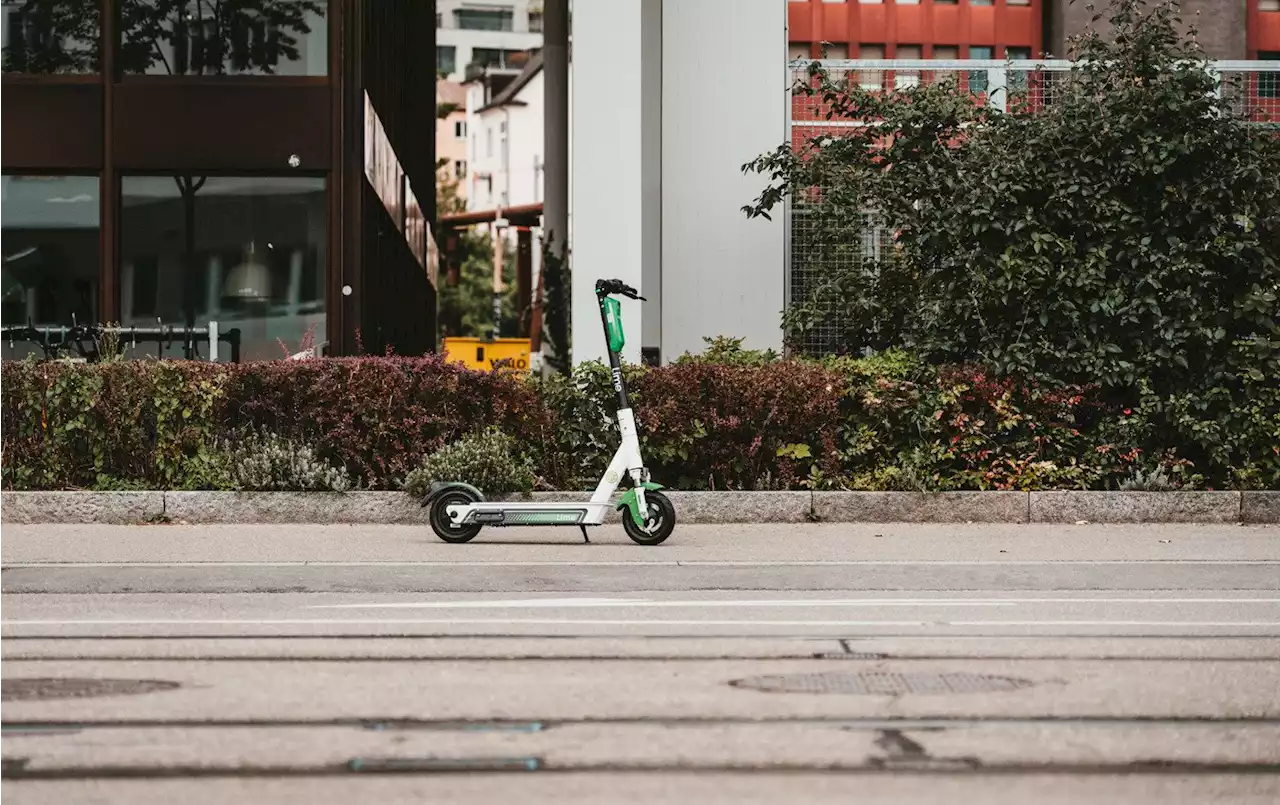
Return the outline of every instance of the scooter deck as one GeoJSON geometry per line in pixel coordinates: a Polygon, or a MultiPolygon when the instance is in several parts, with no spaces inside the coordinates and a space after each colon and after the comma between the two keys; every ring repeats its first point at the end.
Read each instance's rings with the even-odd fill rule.
{"type": "Polygon", "coordinates": [[[495,502],[449,505],[447,509],[451,517],[460,511],[466,511],[460,525],[482,525],[488,527],[517,526],[598,525],[603,523],[611,507],[610,503],[543,502],[517,503],[495,502]]]}

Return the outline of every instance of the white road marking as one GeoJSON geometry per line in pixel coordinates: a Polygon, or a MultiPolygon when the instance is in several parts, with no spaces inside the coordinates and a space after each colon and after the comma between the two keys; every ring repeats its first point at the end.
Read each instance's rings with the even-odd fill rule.
{"type": "Polygon", "coordinates": [[[1122,560],[770,560],[703,560],[565,561],[546,560],[534,561],[389,561],[189,561],[155,562],[138,561],[94,562],[55,561],[43,562],[12,562],[0,565],[6,569],[65,568],[122,568],[126,567],[159,568],[226,567],[230,568],[335,567],[411,567],[434,568],[481,567],[799,567],[828,567],[927,566],[934,567],[1041,566],[1180,565],[1262,566],[1280,565],[1280,560],[1158,559],[1122,560]]]}
{"type": "Polygon", "coordinates": [[[4,626],[104,626],[201,625],[527,625],[676,626],[828,626],[832,627],[899,626],[1003,627],[1016,626],[1074,626],[1167,628],[1171,627],[1222,628],[1279,628],[1280,621],[1127,621],[1105,620],[1026,620],[1018,621],[984,620],[965,621],[953,620],[921,620],[901,621],[877,620],[759,620],[569,619],[479,618],[449,618],[445,619],[138,619],[10,620],[2,622],[4,626]]]}
{"type": "Polygon", "coordinates": [[[549,599],[401,602],[313,605],[308,609],[372,609],[457,608],[462,609],[485,608],[556,608],[591,607],[724,607],[746,606],[765,607],[809,606],[1012,606],[1012,603],[991,601],[878,599],[840,600],[811,600],[797,599],[775,600],[658,600],[636,599],[549,599]]]}
{"type": "Polygon", "coordinates": [[[814,599],[702,599],[682,600],[607,598],[487,599],[482,600],[407,602],[387,602],[309,605],[307,609],[443,609],[621,607],[683,608],[728,607],[947,607],[1004,607],[1025,604],[1059,603],[1078,604],[1280,604],[1280,598],[908,598],[814,599]]]}

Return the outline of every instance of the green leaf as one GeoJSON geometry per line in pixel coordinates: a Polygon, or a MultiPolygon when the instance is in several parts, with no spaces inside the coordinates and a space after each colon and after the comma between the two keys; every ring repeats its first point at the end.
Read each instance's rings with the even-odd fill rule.
{"type": "Polygon", "coordinates": [[[809,445],[802,443],[794,443],[781,446],[777,449],[776,455],[779,457],[788,457],[796,459],[803,458],[811,458],[811,451],[809,445]]]}

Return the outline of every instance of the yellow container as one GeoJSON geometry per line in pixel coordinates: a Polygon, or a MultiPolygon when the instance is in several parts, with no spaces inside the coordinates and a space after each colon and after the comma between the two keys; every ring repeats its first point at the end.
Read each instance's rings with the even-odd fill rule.
{"type": "Polygon", "coordinates": [[[471,369],[486,371],[494,370],[502,360],[510,360],[508,368],[518,371],[530,371],[530,338],[502,338],[491,340],[476,338],[448,337],[443,340],[443,352],[446,360],[461,363],[471,369]]]}

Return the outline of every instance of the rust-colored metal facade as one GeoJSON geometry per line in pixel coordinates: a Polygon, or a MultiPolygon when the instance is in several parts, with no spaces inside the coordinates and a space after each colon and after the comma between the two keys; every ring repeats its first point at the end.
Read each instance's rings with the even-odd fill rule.
{"type": "MultiPolygon", "coordinates": [[[[908,58],[899,53],[899,48],[912,47],[912,58],[935,58],[941,49],[947,58],[971,58],[970,48],[992,48],[991,58],[1005,59],[1011,47],[1037,58],[1046,51],[1059,58],[1065,57],[1065,39],[1082,31],[1096,11],[1082,0],[1070,4],[1067,0],[935,0],[864,2],[857,0],[790,0],[788,8],[789,38],[795,50],[808,45],[806,57],[820,58],[822,41],[830,42],[849,58],[908,58]],[[874,56],[862,52],[869,47],[874,48],[874,56]]],[[[1185,0],[1182,9],[1184,18],[1197,24],[1201,43],[1215,59],[1255,59],[1280,52],[1280,12],[1265,0],[1185,0]]]]}
{"type": "Polygon", "coordinates": [[[1006,58],[1008,48],[1023,49],[1032,57],[1039,57],[1044,48],[1045,0],[994,0],[986,4],[963,0],[923,0],[910,4],[887,1],[880,3],[821,0],[790,0],[788,8],[789,39],[793,45],[808,45],[811,51],[805,57],[822,57],[820,42],[826,41],[846,50],[848,58],[933,58],[941,55],[937,50],[947,48],[945,58],[979,58],[971,54],[971,48],[991,48],[994,52],[981,58],[1006,58]],[[920,47],[920,53],[906,56],[899,53],[899,48],[920,47]],[[863,52],[871,46],[877,49],[873,56],[863,52]]]}
{"type": "Polygon", "coordinates": [[[93,75],[3,74],[3,173],[100,176],[100,321],[119,321],[121,178],[128,175],[322,176],[326,183],[326,334],[331,354],[355,354],[358,340],[367,353],[421,354],[435,349],[436,296],[433,276],[423,261],[435,216],[434,82],[435,12],[434,0],[320,0],[327,20],[327,75],[133,75],[119,68],[121,9],[127,0],[100,0],[99,70],[93,75]],[[394,218],[366,175],[366,115],[372,107],[399,168],[402,216],[405,190],[411,183],[423,216],[415,224],[394,218]]]}
{"type": "Polygon", "coordinates": [[[1280,9],[1269,8],[1277,4],[1266,4],[1270,7],[1265,11],[1263,0],[1247,0],[1246,33],[1247,59],[1276,58],[1280,52],[1280,9]]]}

